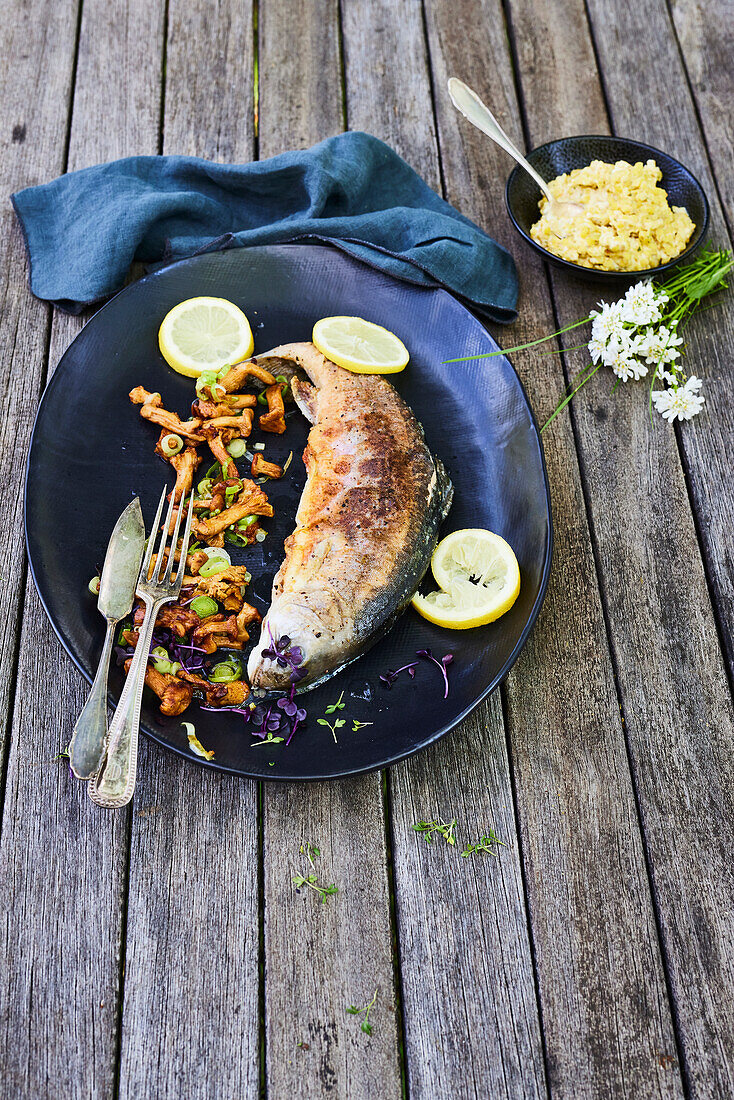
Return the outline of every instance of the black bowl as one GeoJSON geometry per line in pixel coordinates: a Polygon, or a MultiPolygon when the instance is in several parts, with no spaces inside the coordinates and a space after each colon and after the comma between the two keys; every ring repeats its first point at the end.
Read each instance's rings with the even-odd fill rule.
{"type": "Polygon", "coordinates": [[[556,256],[533,240],[529,229],[539,218],[540,189],[524,169],[516,167],[508,178],[505,195],[508,212],[516,229],[532,248],[551,263],[587,281],[614,284],[660,275],[689,258],[702,243],[709,224],[709,204],[700,183],[687,168],[674,158],[652,146],[626,139],[607,136],[582,135],[564,138],[546,143],[527,154],[527,159],[543,179],[550,180],[597,160],[609,163],[624,160],[633,163],[654,159],[662,173],[661,185],[666,191],[671,205],[685,207],[696,227],[686,249],[676,258],[651,269],[631,272],[610,272],[586,267],[556,256]]]}

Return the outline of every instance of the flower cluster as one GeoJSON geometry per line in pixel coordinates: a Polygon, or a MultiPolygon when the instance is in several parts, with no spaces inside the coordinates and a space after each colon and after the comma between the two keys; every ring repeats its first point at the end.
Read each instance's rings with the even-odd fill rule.
{"type": "Polygon", "coordinates": [[[666,384],[665,388],[651,391],[652,404],[668,421],[689,419],[701,411],[705,399],[699,392],[703,383],[694,376],[687,380],[680,363],[682,339],[678,334],[678,317],[672,316],[666,326],[666,308],[670,299],[663,289],[646,280],[633,285],[622,298],[611,304],[600,302],[598,310],[591,311],[592,331],[588,347],[592,363],[609,367],[620,381],[639,380],[652,371],[652,384],[659,379],[666,384]]]}
{"type": "Polygon", "coordinates": [[[693,260],[678,267],[673,275],[660,284],[647,279],[634,284],[621,299],[611,304],[599,302],[599,309],[557,331],[511,348],[445,360],[450,363],[487,358],[532,348],[591,322],[592,330],[587,346],[592,361],[575,379],[541,429],[545,430],[594,375],[603,367],[609,367],[616,376],[615,388],[622,382],[648,377],[650,416],[654,407],[666,421],[689,420],[701,411],[705,398],[701,395],[702,381],[694,375],[687,376],[680,361],[683,341],[680,332],[694,314],[703,308],[703,300],[727,288],[726,276],[734,269],[734,257],[730,251],[709,249],[693,260]],[[663,388],[653,388],[658,381],[663,382],[663,388]]]}

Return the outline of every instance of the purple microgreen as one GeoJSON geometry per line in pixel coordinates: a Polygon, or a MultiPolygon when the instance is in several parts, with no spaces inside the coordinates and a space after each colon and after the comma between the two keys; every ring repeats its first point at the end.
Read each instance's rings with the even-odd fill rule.
{"type": "Polygon", "coordinates": [[[440,661],[433,656],[430,649],[424,649],[416,651],[416,655],[430,661],[438,667],[442,674],[445,686],[444,699],[448,698],[449,692],[449,683],[447,671],[447,667],[453,660],[453,655],[449,653],[445,655],[440,661]]]}
{"type": "Polygon", "coordinates": [[[388,669],[385,674],[380,675],[379,679],[390,689],[400,673],[407,671],[410,677],[414,679],[417,662],[413,662],[400,667],[395,670],[388,669]]]}

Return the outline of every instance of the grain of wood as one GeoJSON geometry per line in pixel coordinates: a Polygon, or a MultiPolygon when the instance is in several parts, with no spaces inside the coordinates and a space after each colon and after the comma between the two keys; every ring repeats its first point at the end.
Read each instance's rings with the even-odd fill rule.
{"type": "MultiPolygon", "coordinates": [[[[658,418],[652,426],[638,388],[610,394],[609,383],[594,386],[574,404],[578,439],[633,769],[688,1087],[694,1097],[730,1095],[734,1060],[734,928],[730,900],[734,883],[731,869],[734,724],[728,688],[675,437],[658,418]]],[[[605,6],[592,2],[589,8],[614,125],[692,160],[700,142],[667,13],[662,3],[605,6]],[[640,111],[641,88],[635,73],[666,72],[666,92],[653,112],[640,111]]],[[[712,521],[709,569],[718,570],[717,549],[730,528],[731,488],[723,482],[715,445],[729,413],[719,408],[680,433],[694,490],[707,478],[712,521]]],[[[560,73],[554,103],[535,95],[534,70],[520,69],[533,144],[544,138],[552,123],[566,131],[579,114],[570,74],[560,73]]],[[[699,338],[691,328],[690,363],[715,360],[717,344],[728,330],[722,312],[712,311],[699,338]]],[[[557,279],[553,280],[561,325],[583,314],[598,296],[557,279]]],[[[543,6],[547,19],[574,35],[587,34],[583,5],[560,1],[543,6]]],[[[600,93],[586,101],[587,132],[604,132],[606,120],[600,93]]],[[[517,36],[534,40],[539,51],[546,39],[542,22],[521,15],[517,36]]],[[[568,356],[574,373],[586,363],[582,355],[568,356]]],[[[702,157],[692,168],[705,168],[702,157]]]]}
{"type": "MultiPolygon", "coordinates": [[[[734,461],[728,354],[734,332],[734,311],[730,297],[717,307],[715,321],[716,341],[712,340],[710,314],[694,324],[695,352],[705,366],[708,425],[696,432],[683,431],[680,442],[690,465],[689,475],[693,488],[700,539],[705,549],[714,599],[731,677],[734,673],[734,553],[730,536],[732,518],[730,474],[734,461]]],[[[734,221],[734,186],[731,169],[734,153],[730,121],[734,100],[732,61],[734,54],[734,27],[730,6],[723,0],[703,6],[695,0],[673,0],[671,10],[705,138],[708,159],[698,141],[692,154],[709,196],[714,200],[714,232],[717,241],[725,246],[731,242],[734,221]],[[709,185],[708,157],[730,236],[726,239],[714,188],[709,185]]],[[[665,112],[665,138],[677,141],[677,135],[669,132],[678,115],[678,103],[665,112]]],[[[689,126],[693,126],[690,104],[680,105],[689,126]]]]}
{"type": "Polygon", "coordinates": [[[12,703],[13,671],[19,634],[18,623],[23,591],[24,561],[18,549],[22,541],[23,468],[35,410],[35,398],[42,388],[46,364],[45,353],[50,315],[49,309],[28,294],[28,270],[22,233],[9,201],[10,193],[54,176],[63,169],[72,80],[77,9],[76,0],[54,4],[40,0],[30,3],[10,1],[0,10],[0,47],[4,58],[13,60],[0,69],[0,100],[4,122],[0,134],[0,187],[2,195],[0,218],[0,344],[4,351],[4,367],[0,381],[0,475],[4,489],[0,548],[6,605],[0,628],[0,713],[2,717],[3,759],[5,754],[6,718],[12,703]]]}
{"type": "Polygon", "coordinates": [[[734,25],[730,3],[726,0],[708,0],[705,4],[700,0],[671,0],[670,8],[683,59],[691,84],[716,181],[730,228],[734,219],[734,180],[730,169],[734,159],[734,136],[731,125],[732,97],[732,59],[734,55],[734,25]]]}
{"type": "MultiPolygon", "coordinates": [[[[52,758],[68,743],[74,718],[81,708],[86,687],[58,645],[31,584],[26,593],[18,668],[19,689],[14,719],[0,875],[14,903],[4,922],[5,958],[18,961],[9,967],[12,1057],[14,1089],[6,1075],[6,1085],[15,1095],[100,1096],[113,1094],[118,1022],[119,955],[126,857],[126,815],[104,815],[87,800],[84,786],[73,782],[66,767],[52,758]],[[47,681],[49,667],[54,669],[52,696],[36,689],[47,681]],[[16,1026],[22,1017],[28,1027],[16,1026]]],[[[137,149],[145,115],[119,110],[129,92],[139,108],[146,94],[156,102],[160,67],[160,39],[149,36],[156,9],[134,2],[115,12],[131,33],[121,37],[114,33],[112,16],[103,4],[87,2],[81,26],[68,161],[70,169],[137,149]],[[117,82],[103,81],[95,59],[102,57],[117,71],[117,82]]],[[[60,103],[44,104],[47,117],[34,120],[25,140],[43,125],[54,128],[57,149],[49,148],[33,182],[59,174],[63,166],[65,130],[57,116],[60,103]]],[[[51,332],[49,360],[52,367],[82,322],[57,316],[51,332]]],[[[71,33],[57,36],[60,55],[44,74],[50,88],[61,62],[72,70],[75,37],[71,33]]],[[[44,335],[27,363],[43,364],[44,335]]],[[[18,432],[18,420],[7,420],[7,429],[18,432]]],[[[58,30],[48,30],[52,41],[58,30]]]]}
{"type": "MultiPolygon", "coordinates": [[[[257,784],[201,771],[194,760],[184,762],[148,743],[142,749],[132,822],[120,1079],[120,1098],[185,1095],[192,1098],[257,1095],[259,1078],[258,967],[259,918],[257,784]]],[[[233,3],[191,5],[177,0],[169,4],[163,151],[232,160],[249,160],[254,146],[252,104],[252,7],[233,3]]]]}
{"type": "Polygon", "coordinates": [[[220,0],[215,4],[202,0],[170,0],[168,12],[168,35],[166,61],[163,153],[199,156],[225,163],[251,160],[254,149],[254,70],[253,5],[251,0],[220,0]]]}
{"type": "MultiPolygon", "coordinates": [[[[555,526],[554,564],[543,613],[506,687],[506,711],[546,1053],[548,1085],[554,1097],[681,1095],[677,1070],[659,1066],[656,1052],[674,1050],[674,1039],[615,691],[572,432],[567,417],[560,417],[544,438],[555,526]]],[[[522,133],[501,5],[486,5],[479,16],[474,5],[431,1],[426,9],[441,151],[448,198],[515,252],[521,277],[520,322],[497,333],[501,344],[513,346],[554,327],[544,270],[530,253],[520,254],[503,208],[502,189],[512,164],[500,150],[457,116],[444,90],[449,75],[464,75],[520,142],[522,133]]],[[[562,384],[558,357],[535,352],[514,357],[538,413],[553,402],[562,384]]],[[[476,815],[490,813],[505,800],[493,789],[481,793],[475,779],[476,815]]],[[[468,734],[466,756],[483,758],[488,751],[477,727],[468,734]]]]}
{"type": "MultiPolygon", "coordinates": [[[[606,90],[615,129],[638,137],[680,158],[701,181],[711,204],[711,228],[707,245],[732,248],[731,221],[727,231],[710,166],[709,151],[725,203],[731,198],[730,126],[725,136],[716,122],[717,112],[731,114],[734,104],[731,51],[726,52],[733,25],[731,5],[706,8],[707,37],[699,54],[691,53],[693,73],[701,69],[700,57],[707,58],[706,65],[715,65],[721,59],[713,97],[707,92],[702,103],[713,136],[707,152],[666,6],[656,0],[646,0],[641,5],[618,5],[609,19],[600,3],[589,6],[604,68],[606,90]],[[640,111],[639,105],[647,90],[627,74],[654,71],[666,72],[666,91],[653,111],[640,111]]],[[[731,533],[734,528],[734,492],[731,475],[734,464],[734,403],[731,399],[730,349],[734,341],[734,297],[730,291],[719,298],[716,308],[695,319],[685,331],[687,368],[704,380],[705,412],[694,422],[681,426],[679,438],[714,600],[719,616],[730,675],[734,678],[734,547],[731,533]]]]}
{"type": "MultiPolygon", "coordinates": [[[[268,1091],[274,1096],[327,1094],[356,1100],[362,1097],[397,1098],[401,1091],[386,860],[385,826],[379,775],[344,783],[264,788],[265,921],[267,1064],[268,1091]],[[295,873],[308,874],[311,866],[298,848],[310,841],[322,850],[322,856],[314,861],[319,882],[336,883],[340,893],[323,904],[308,887],[296,893],[291,880],[295,873]],[[350,1004],[365,1005],[377,989],[378,999],[370,1017],[375,1027],[370,1037],[361,1031],[359,1020],[345,1011],[350,1004]]],[[[261,5],[259,49],[260,105],[259,153],[263,157],[310,144],[342,129],[342,89],[339,50],[338,7],[336,0],[325,0],[316,7],[306,5],[298,14],[288,2],[261,5]],[[283,51],[284,36],[300,43],[298,49],[283,51]]]]}

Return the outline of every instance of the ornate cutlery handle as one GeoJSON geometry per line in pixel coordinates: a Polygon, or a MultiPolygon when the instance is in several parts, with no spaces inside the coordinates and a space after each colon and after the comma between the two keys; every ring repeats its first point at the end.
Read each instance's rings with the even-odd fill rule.
{"type": "Polygon", "coordinates": [[[89,780],[98,773],[104,754],[107,737],[107,685],[110,659],[116,626],[114,622],[108,621],[104,644],[96,675],[86,702],[74,727],[69,748],[71,769],[76,777],[83,780],[89,780]]]}
{"type": "Polygon", "coordinates": [[[167,600],[156,600],[139,593],[146,604],[146,614],[140,629],[137,643],[131,666],[110,727],[107,754],[98,774],[89,786],[89,796],[97,805],[108,808],[122,807],[132,799],[136,779],[140,710],[151,641],[158,610],[167,600]]]}

